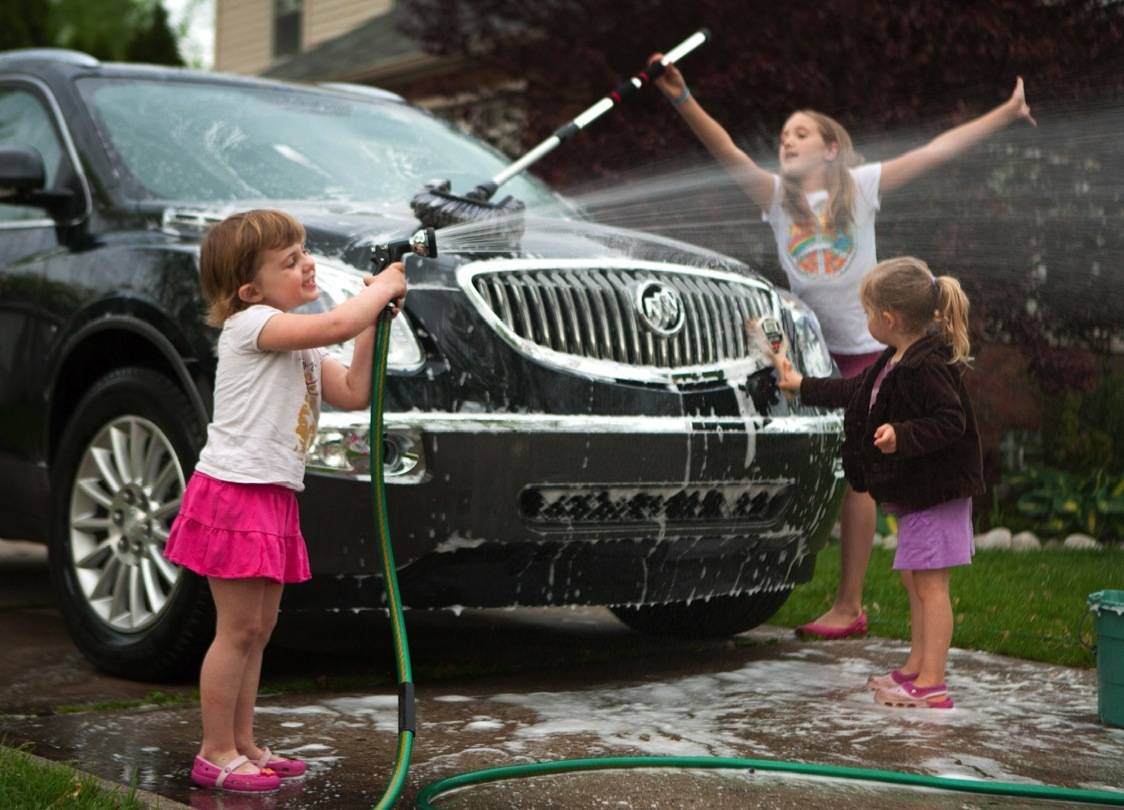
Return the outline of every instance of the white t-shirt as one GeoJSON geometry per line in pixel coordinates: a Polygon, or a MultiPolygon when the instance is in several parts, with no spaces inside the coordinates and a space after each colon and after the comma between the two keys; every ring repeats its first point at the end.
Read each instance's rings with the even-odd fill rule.
{"type": "Polygon", "coordinates": [[[762,215],[773,229],[780,263],[788,278],[791,290],[811,307],[817,316],[830,352],[842,354],[862,354],[880,351],[886,348],[870,335],[858,292],[861,279],[876,265],[875,217],[880,205],[879,190],[881,163],[863,164],[849,170],[855,183],[853,221],[845,233],[829,233],[823,223],[828,196],[826,190],[809,193],[806,198],[817,220],[812,225],[796,224],[782,206],[783,196],[780,176],[775,176],[773,201],[770,210],[762,215]]]}
{"type": "Polygon", "coordinates": [[[214,417],[208,428],[207,442],[201,453],[196,469],[216,479],[239,483],[278,483],[297,491],[302,491],[305,461],[316,432],[321,406],[321,367],[325,351],[318,349],[291,351],[264,351],[258,348],[258,336],[268,320],[282,311],[260,303],[233,315],[224,323],[218,342],[218,360],[214,398],[214,417]]]}

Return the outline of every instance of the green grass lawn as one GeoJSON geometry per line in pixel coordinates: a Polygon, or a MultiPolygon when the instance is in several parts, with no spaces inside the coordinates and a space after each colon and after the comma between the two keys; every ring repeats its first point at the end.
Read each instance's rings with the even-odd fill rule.
{"type": "Polygon", "coordinates": [[[47,764],[42,761],[28,756],[20,750],[0,745],[0,806],[6,810],[40,810],[44,808],[65,808],[69,810],[148,810],[152,805],[139,799],[129,790],[112,791],[105,788],[89,775],[81,774],[63,764],[47,764]]]}
{"type": "MultiPolygon", "coordinates": [[[[951,586],[955,623],[953,646],[1068,666],[1095,667],[1095,654],[1081,643],[1078,632],[1087,644],[1094,642],[1093,621],[1085,598],[1091,593],[1111,588],[1124,589],[1124,552],[1117,549],[1082,552],[1056,549],[1033,552],[980,551],[971,565],[953,570],[951,586]]],[[[897,573],[892,570],[893,552],[875,547],[867,573],[864,600],[873,636],[909,640],[909,602],[897,573]]],[[[819,554],[813,581],[798,587],[770,623],[790,627],[812,620],[830,607],[840,572],[840,547],[834,541],[819,554]]]]}

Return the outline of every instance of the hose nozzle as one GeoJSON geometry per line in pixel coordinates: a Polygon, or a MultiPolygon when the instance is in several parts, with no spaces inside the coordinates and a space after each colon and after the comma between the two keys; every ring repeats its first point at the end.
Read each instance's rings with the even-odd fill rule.
{"type": "Polygon", "coordinates": [[[382,271],[390,264],[400,260],[408,253],[413,253],[425,257],[436,257],[438,253],[435,231],[432,227],[426,227],[416,231],[409,238],[390,241],[373,246],[371,260],[376,274],[382,271]]]}

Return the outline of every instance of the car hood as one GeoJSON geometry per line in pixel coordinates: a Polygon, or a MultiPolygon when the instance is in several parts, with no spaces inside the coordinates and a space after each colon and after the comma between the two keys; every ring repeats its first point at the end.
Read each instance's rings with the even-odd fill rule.
{"type": "MultiPolygon", "coordinates": [[[[576,260],[631,259],[713,269],[761,278],[745,264],[728,256],[685,242],[649,233],[618,228],[576,218],[526,216],[521,238],[515,241],[502,238],[483,227],[472,225],[438,229],[436,233],[439,256],[446,260],[430,264],[430,272],[448,272],[459,263],[495,258],[560,259],[576,260]]],[[[407,238],[421,227],[417,220],[402,210],[375,211],[301,204],[278,205],[299,219],[306,228],[310,248],[313,252],[340,260],[364,272],[370,268],[371,248],[382,242],[407,238]]],[[[215,216],[208,212],[208,220],[215,216]]]]}

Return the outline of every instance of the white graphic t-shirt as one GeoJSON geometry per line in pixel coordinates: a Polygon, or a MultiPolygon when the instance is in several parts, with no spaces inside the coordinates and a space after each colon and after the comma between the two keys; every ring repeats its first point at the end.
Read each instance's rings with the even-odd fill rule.
{"type": "Polygon", "coordinates": [[[780,177],[775,175],[773,200],[770,210],[762,216],[772,227],[781,264],[789,280],[791,290],[813,308],[821,325],[829,351],[840,354],[862,354],[880,351],[885,347],[870,335],[858,292],[861,279],[876,265],[875,216],[880,206],[879,189],[881,163],[872,163],[849,169],[855,184],[853,221],[844,232],[829,231],[824,224],[828,195],[826,190],[808,193],[807,200],[816,220],[809,225],[796,223],[782,206],[783,194],[780,177]]]}
{"type": "Polygon", "coordinates": [[[278,483],[297,491],[304,490],[303,476],[306,458],[316,432],[321,406],[321,364],[326,353],[319,349],[271,352],[258,349],[258,337],[269,318],[282,313],[279,309],[259,304],[234,314],[224,324],[218,343],[218,361],[214,399],[214,419],[208,427],[207,442],[201,453],[196,469],[216,479],[239,483],[278,483]]]}

